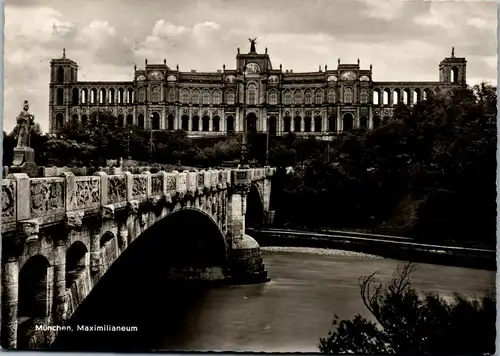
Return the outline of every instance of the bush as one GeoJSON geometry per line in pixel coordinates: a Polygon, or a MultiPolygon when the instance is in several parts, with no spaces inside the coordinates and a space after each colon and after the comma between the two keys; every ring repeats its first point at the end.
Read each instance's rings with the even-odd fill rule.
{"type": "Polygon", "coordinates": [[[495,352],[495,343],[496,301],[494,297],[486,297],[470,300],[456,294],[452,301],[446,301],[437,295],[430,294],[422,298],[411,288],[410,277],[415,268],[411,263],[397,269],[386,287],[376,280],[374,274],[361,279],[361,295],[364,303],[377,322],[370,321],[357,314],[350,320],[339,321],[335,315],[332,329],[326,338],[321,338],[319,348],[322,353],[389,354],[482,354],[495,352]]]}

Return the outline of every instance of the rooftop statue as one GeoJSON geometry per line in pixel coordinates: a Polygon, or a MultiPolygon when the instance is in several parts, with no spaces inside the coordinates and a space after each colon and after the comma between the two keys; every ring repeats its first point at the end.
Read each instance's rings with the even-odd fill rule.
{"type": "Polygon", "coordinates": [[[257,38],[251,39],[250,37],[249,40],[251,45],[250,52],[256,52],[256,48],[255,46],[257,38]]]}

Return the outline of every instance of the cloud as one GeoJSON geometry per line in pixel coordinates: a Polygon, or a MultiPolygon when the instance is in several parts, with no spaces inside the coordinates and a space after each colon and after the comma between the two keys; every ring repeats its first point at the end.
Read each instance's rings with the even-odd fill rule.
{"type": "Polygon", "coordinates": [[[154,25],[152,33],[152,37],[159,38],[166,38],[172,36],[178,36],[189,33],[191,30],[184,26],[177,26],[171,23],[164,20],[165,19],[160,19],[154,25]]]}
{"type": "Polygon", "coordinates": [[[5,32],[9,34],[9,40],[21,43],[31,41],[36,41],[39,43],[49,43],[55,41],[60,41],[65,39],[74,32],[74,25],[69,21],[64,20],[63,14],[54,9],[45,7],[23,8],[5,6],[5,32]]]}

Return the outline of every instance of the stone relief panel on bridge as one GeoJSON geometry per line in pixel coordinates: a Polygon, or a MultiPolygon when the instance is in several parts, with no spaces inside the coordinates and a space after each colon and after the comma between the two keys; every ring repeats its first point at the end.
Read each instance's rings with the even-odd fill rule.
{"type": "Polygon", "coordinates": [[[31,212],[33,217],[37,217],[52,214],[60,213],[65,211],[64,190],[64,180],[61,178],[47,178],[41,179],[31,179],[30,184],[31,212]]]}

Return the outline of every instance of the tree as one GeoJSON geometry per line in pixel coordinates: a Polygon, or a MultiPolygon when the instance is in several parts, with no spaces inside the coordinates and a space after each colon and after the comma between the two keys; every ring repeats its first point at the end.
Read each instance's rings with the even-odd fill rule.
{"type": "Polygon", "coordinates": [[[323,353],[388,354],[474,354],[494,353],[495,345],[496,301],[494,297],[486,296],[481,299],[470,300],[457,294],[450,303],[437,295],[428,294],[424,299],[411,287],[410,275],[415,269],[415,265],[409,264],[403,266],[399,266],[386,287],[375,279],[375,273],[360,280],[361,296],[366,307],[377,322],[368,320],[357,314],[350,320],[339,321],[335,315],[332,329],[326,338],[320,338],[319,350],[323,353]]]}

